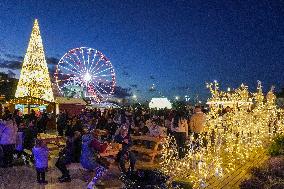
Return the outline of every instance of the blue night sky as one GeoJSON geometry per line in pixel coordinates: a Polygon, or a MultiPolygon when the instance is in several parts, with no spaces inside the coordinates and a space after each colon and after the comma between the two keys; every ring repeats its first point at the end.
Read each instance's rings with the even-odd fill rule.
{"type": "Polygon", "coordinates": [[[267,1],[257,0],[253,1],[219,0],[215,2],[180,0],[86,0],[79,1],[65,0],[20,0],[1,0],[0,5],[0,66],[2,71],[10,70],[17,74],[19,65],[26,51],[34,19],[38,17],[46,56],[52,65],[69,50],[78,47],[85,46],[100,50],[110,59],[116,71],[118,86],[131,89],[132,94],[136,94],[139,99],[147,99],[161,94],[171,99],[177,95],[182,96],[187,94],[192,97],[198,96],[205,98],[208,94],[205,83],[215,80],[219,81],[222,87],[238,87],[242,82],[250,86],[254,91],[258,80],[262,81],[266,91],[271,85],[275,85],[278,90],[284,86],[284,2],[280,0],[267,1]],[[148,89],[155,83],[154,92],[148,89]]]}

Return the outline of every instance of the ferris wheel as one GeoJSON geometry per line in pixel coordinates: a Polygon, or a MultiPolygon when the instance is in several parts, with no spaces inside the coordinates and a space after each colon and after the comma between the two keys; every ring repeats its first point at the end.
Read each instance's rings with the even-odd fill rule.
{"type": "Polygon", "coordinates": [[[113,94],[115,87],[116,82],[114,69],[111,63],[107,57],[99,51],[91,48],[85,47],[79,47],[71,50],[64,55],[60,60],[56,68],[56,71],[54,76],[60,92],[63,96],[73,98],[82,98],[97,102],[98,103],[106,100],[109,96],[113,94]]]}

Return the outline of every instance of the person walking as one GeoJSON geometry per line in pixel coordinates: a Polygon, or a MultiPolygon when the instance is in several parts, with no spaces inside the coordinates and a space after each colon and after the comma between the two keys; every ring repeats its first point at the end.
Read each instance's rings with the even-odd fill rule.
{"type": "Polygon", "coordinates": [[[171,129],[173,134],[176,141],[177,146],[178,150],[178,155],[179,159],[184,158],[185,154],[185,145],[188,134],[188,125],[187,120],[185,116],[185,113],[181,110],[177,110],[179,111],[176,111],[173,118],[172,119],[171,129]]]}
{"type": "MultiPolygon", "coordinates": [[[[80,158],[80,154],[76,154],[78,153],[78,148],[77,143],[82,141],[80,140],[81,136],[81,133],[77,131],[76,130],[73,137],[68,137],[67,139],[65,148],[62,149],[59,154],[59,157],[55,165],[61,172],[62,174],[62,176],[58,178],[59,182],[70,182],[71,180],[71,178],[68,170],[66,166],[67,165],[73,162],[77,162],[78,160],[78,155],[80,158]]],[[[80,151],[81,149],[81,148],[79,149],[80,151]]]]}

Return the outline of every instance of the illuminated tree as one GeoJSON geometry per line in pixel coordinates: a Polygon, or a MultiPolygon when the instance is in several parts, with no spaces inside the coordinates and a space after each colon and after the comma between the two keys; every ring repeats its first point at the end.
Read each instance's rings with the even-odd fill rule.
{"type": "Polygon", "coordinates": [[[20,97],[24,97],[28,96],[43,99],[52,102],[54,101],[54,98],[46,60],[45,58],[43,46],[38,23],[36,18],[32,31],[31,36],[23,64],[20,77],[15,95],[16,98],[20,97]]]}

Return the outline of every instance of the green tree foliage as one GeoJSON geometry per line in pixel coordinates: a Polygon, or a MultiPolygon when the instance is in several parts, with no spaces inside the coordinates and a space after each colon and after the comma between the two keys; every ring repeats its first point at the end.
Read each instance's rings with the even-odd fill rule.
{"type": "Polygon", "coordinates": [[[273,142],[270,147],[268,151],[271,156],[273,156],[284,155],[284,135],[278,135],[274,138],[273,142]]]}

